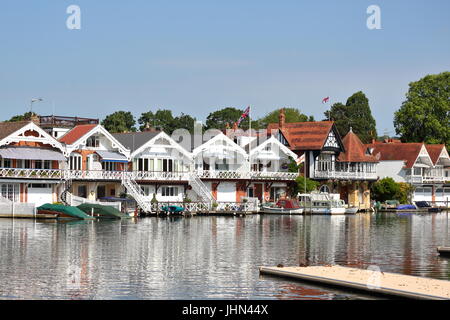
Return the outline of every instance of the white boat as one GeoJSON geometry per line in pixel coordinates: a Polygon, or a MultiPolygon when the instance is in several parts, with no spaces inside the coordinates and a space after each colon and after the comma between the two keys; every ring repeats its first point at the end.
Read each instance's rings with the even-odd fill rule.
{"type": "Polygon", "coordinates": [[[260,212],[260,213],[267,214],[285,214],[289,215],[298,214],[302,214],[304,211],[304,209],[300,207],[300,206],[297,200],[285,199],[280,199],[275,205],[271,206],[262,206],[260,212]]]}
{"type": "Polygon", "coordinates": [[[357,207],[347,207],[345,211],[346,214],[356,214],[358,212],[359,208],[357,207]]]}
{"type": "Polygon", "coordinates": [[[309,194],[298,194],[300,201],[300,207],[303,207],[305,213],[313,214],[336,215],[341,215],[346,214],[346,209],[345,202],[340,199],[340,194],[333,194],[320,192],[313,192],[309,194]]]}

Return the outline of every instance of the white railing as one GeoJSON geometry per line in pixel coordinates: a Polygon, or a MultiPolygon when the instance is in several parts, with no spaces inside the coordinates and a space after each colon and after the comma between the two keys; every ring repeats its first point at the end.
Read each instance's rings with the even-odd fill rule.
{"type": "Polygon", "coordinates": [[[248,171],[215,171],[206,170],[198,172],[198,176],[203,179],[244,179],[267,180],[294,180],[298,177],[298,173],[286,172],[270,172],[248,171]]]}
{"type": "Polygon", "coordinates": [[[127,190],[129,195],[130,194],[136,201],[136,202],[141,209],[145,212],[151,212],[152,208],[151,205],[151,201],[149,201],[141,188],[135,181],[130,179],[129,175],[124,175],[122,180],[122,184],[127,190]]]}
{"type": "Polygon", "coordinates": [[[0,168],[0,177],[17,178],[34,178],[57,179],[61,179],[63,175],[63,171],[59,169],[32,169],[10,168],[0,168]]]}
{"type": "Polygon", "coordinates": [[[168,172],[146,171],[115,171],[93,170],[34,169],[0,168],[0,177],[17,178],[61,179],[70,180],[122,180],[125,175],[129,179],[140,181],[150,180],[161,181],[189,181],[191,174],[197,174],[200,179],[243,179],[266,180],[295,180],[299,173],[285,172],[269,172],[247,171],[214,171],[184,172],[168,172]]]}
{"type": "Polygon", "coordinates": [[[169,206],[176,206],[184,208],[185,211],[190,212],[222,212],[226,211],[243,212],[254,212],[258,210],[257,204],[256,206],[254,202],[217,202],[217,206],[214,206],[211,210],[210,206],[203,202],[162,202],[152,203],[152,212],[163,212],[163,208],[169,206]]]}
{"type": "Polygon", "coordinates": [[[134,180],[159,180],[163,181],[168,180],[175,181],[173,180],[180,181],[185,181],[189,180],[189,172],[159,172],[153,171],[155,172],[147,171],[133,171],[131,172],[126,172],[126,174],[130,175],[130,178],[134,180]]]}
{"type": "Polygon", "coordinates": [[[369,172],[360,172],[338,171],[323,171],[315,170],[314,172],[314,176],[313,178],[336,179],[362,180],[376,180],[378,177],[377,173],[369,172]]]}
{"type": "Polygon", "coordinates": [[[208,205],[210,205],[214,199],[211,193],[211,189],[210,191],[206,186],[200,179],[197,175],[197,174],[193,172],[189,174],[189,184],[192,188],[202,200],[204,202],[208,205]]]}

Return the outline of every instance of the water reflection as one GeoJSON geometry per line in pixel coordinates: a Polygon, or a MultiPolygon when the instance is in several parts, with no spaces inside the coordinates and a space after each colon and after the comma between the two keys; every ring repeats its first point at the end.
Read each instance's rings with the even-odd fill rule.
{"type": "Polygon", "coordinates": [[[450,245],[448,213],[422,215],[366,214],[347,216],[254,216],[243,218],[211,217],[176,218],[150,218],[137,220],[61,222],[1,219],[0,224],[0,298],[13,299],[336,299],[359,298],[352,294],[270,277],[260,277],[258,271],[260,265],[338,264],[362,268],[377,264],[382,270],[450,280],[450,259],[440,258],[435,250],[437,246],[450,245]]]}

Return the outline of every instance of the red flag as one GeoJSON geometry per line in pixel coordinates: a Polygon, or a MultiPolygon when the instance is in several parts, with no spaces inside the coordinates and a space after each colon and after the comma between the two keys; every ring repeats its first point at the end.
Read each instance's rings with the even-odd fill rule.
{"type": "Polygon", "coordinates": [[[329,101],[329,97],[327,97],[323,99],[322,102],[323,103],[327,103],[329,101]]]}

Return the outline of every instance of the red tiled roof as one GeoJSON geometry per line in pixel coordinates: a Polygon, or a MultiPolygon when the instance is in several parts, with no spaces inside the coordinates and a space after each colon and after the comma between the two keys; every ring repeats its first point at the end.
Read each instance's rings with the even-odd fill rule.
{"type": "MultiPolygon", "coordinates": [[[[321,150],[324,144],[334,123],[333,121],[322,121],[318,122],[307,122],[285,123],[281,131],[289,143],[291,150],[321,150]]],[[[272,123],[268,125],[268,135],[273,130],[279,129],[279,123],[272,123]]]]}
{"type": "Polygon", "coordinates": [[[79,125],[73,128],[60,138],[58,140],[68,145],[69,145],[74,143],[98,125],[95,124],[90,124],[86,125],[79,125]]]}
{"type": "Polygon", "coordinates": [[[433,163],[434,164],[436,164],[438,161],[443,148],[445,148],[445,145],[443,144],[437,144],[429,145],[431,144],[426,144],[425,146],[428,152],[433,163]]]}
{"type": "Polygon", "coordinates": [[[406,163],[406,168],[411,168],[415,162],[421,150],[423,143],[377,143],[371,144],[364,145],[368,148],[373,148],[372,154],[376,159],[385,161],[392,160],[404,160],[406,163]]]}
{"type": "Polygon", "coordinates": [[[365,154],[367,149],[356,134],[352,130],[344,137],[343,141],[345,152],[341,152],[339,155],[338,160],[342,162],[379,162],[374,156],[365,154]]]}

